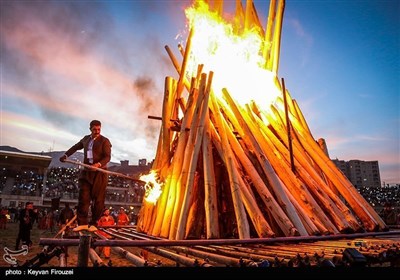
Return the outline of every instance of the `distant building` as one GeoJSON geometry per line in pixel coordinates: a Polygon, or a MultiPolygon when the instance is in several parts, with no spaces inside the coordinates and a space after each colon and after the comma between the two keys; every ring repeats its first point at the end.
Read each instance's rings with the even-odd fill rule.
{"type": "Polygon", "coordinates": [[[381,187],[380,173],[379,168],[378,161],[371,161],[353,160],[347,161],[335,159],[332,160],[335,164],[344,174],[356,188],[367,187],[381,187]]]}
{"type": "Polygon", "coordinates": [[[138,161],[138,165],[129,165],[129,160],[121,160],[120,163],[121,163],[119,166],[117,165],[112,166],[108,168],[108,170],[137,178],[137,179],[142,175],[149,173],[151,169],[151,165],[147,164],[147,160],[145,159],[141,159],[138,161]]]}
{"type": "Polygon", "coordinates": [[[22,207],[26,201],[31,201],[36,205],[42,205],[43,202],[40,196],[42,189],[46,187],[47,177],[47,171],[52,158],[49,156],[20,152],[0,150],[0,173],[1,177],[0,182],[0,205],[10,207],[22,207]]]}

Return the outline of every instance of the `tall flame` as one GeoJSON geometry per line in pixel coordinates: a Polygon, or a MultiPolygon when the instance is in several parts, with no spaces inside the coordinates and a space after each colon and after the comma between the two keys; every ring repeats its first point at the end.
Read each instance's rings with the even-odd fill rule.
{"type": "Polygon", "coordinates": [[[148,202],[155,204],[156,204],[157,201],[162,192],[161,185],[161,184],[157,182],[157,178],[158,176],[156,171],[155,170],[151,170],[149,174],[141,175],[139,179],[145,182],[146,182],[144,199],[148,202]]]}
{"type": "Polygon", "coordinates": [[[185,12],[190,26],[193,30],[191,55],[188,64],[187,76],[196,76],[197,65],[204,64],[204,72],[214,71],[213,85],[213,89],[216,95],[220,96],[223,88],[227,88],[230,94],[235,100],[241,104],[245,104],[253,100],[265,109],[275,100],[277,96],[281,96],[280,89],[276,86],[275,81],[276,77],[272,72],[264,68],[265,60],[262,54],[263,39],[257,29],[246,29],[240,34],[236,31],[232,24],[226,22],[218,13],[210,11],[208,5],[202,1],[197,1],[194,6],[187,8],[185,12]]]}

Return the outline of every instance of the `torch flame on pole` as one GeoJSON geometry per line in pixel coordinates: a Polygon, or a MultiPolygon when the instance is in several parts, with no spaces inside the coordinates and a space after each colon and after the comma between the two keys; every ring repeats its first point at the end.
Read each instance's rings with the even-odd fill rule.
{"type": "Polygon", "coordinates": [[[145,186],[145,194],[144,199],[148,202],[155,204],[162,193],[161,184],[157,182],[157,178],[158,176],[156,171],[155,170],[151,170],[149,174],[141,175],[139,179],[146,182],[145,186]]]}

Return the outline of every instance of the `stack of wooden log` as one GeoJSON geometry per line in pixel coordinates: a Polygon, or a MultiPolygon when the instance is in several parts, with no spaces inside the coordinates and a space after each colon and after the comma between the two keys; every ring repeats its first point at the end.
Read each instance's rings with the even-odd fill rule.
{"type": "MultiPolygon", "coordinates": [[[[272,83],[281,94],[267,109],[252,101],[241,105],[231,96],[228,85],[219,94],[213,90],[213,72],[203,73],[204,64],[199,64],[196,73],[188,79],[187,68],[191,58],[192,38],[196,32],[196,26],[192,25],[185,47],[180,46],[181,64],[167,46],[168,54],[179,75],[178,80],[166,76],[162,115],[162,122],[156,156],[152,169],[157,172],[159,181],[162,185],[162,192],[156,203],[144,201],[138,220],[138,230],[151,235],[170,239],[215,238],[239,238],[331,234],[366,231],[386,230],[385,223],[329,158],[325,145],[319,145],[312,135],[305,118],[297,103],[285,88],[284,81],[277,78],[282,20],[285,2],[271,0],[268,20],[265,32],[258,19],[254,4],[249,0],[245,8],[237,1],[236,20],[242,18],[243,30],[256,27],[259,33],[265,34],[263,49],[259,51],[265,59],[265,70],[273,72],[275,78],[272,83]],[[188,96],[183,98],[185,89],[188,96]]],[[[216,1],[212,11],[222,13],[222,1],[216,1]]]]}

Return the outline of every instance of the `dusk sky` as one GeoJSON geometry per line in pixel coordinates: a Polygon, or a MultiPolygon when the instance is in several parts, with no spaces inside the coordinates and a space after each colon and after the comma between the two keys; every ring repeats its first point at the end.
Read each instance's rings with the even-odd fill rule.
{"type": "MultiPolygon", "coordinates": [[[[27,152],[65,151],[89,132],[89,122],[94,118],[102,121],[102,134],[108,137],[113,145],[111,161],[129,160],[130,164],[137,164],[138,159],[145,158],[150,161],[155,157],[161,121],[148,119],[148,115],[161,116],[161,110],[165,76],[178,77],[164,48],[167,44],[178,57],[178,43],[184,44],[188,33],[184,9],[191,5],[191,1],[37,1],[1,0],[0,25],[1,108],[0,123],[0,145],[9,145],[27,152]]],[[[315,139],[325,138],[331,158],[345,160],[357,159],[367,161],[378,160],[382,182],[400,184],[400,1],[394,0],[387,1],[365,0],[358,1],[320,0],[287,0],[284,15],[278,77],[284,78],[286,87],[299,104],[315,139]]],[[[264,27],[268,16],[269,1],[253,1],[264,27]]],[[[231,6],[236,2],[225,0],[226,12],[232,12],[231,6]]]]}

